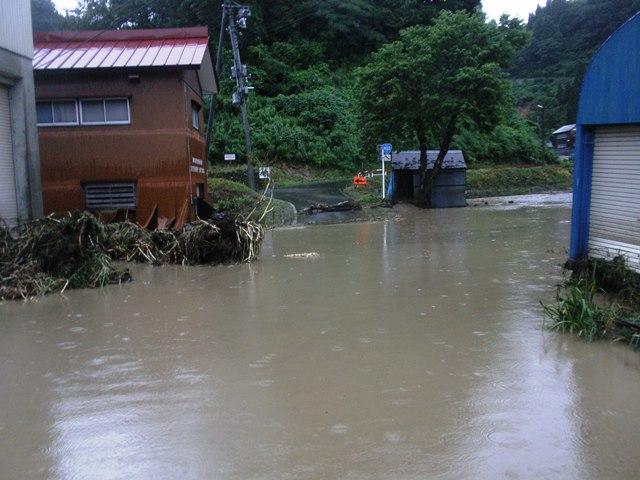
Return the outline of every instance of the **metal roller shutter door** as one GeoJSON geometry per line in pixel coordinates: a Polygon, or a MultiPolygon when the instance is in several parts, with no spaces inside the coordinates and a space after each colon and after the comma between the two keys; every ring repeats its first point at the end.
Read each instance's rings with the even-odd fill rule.
{"type": "Polygon", "coordinates": [[[625,256],[630,267],[640,272],[640,126],[628,126],[626,127],[609,127],[596,129],[595,136],[590,213],[589,250],[592,256],[610,260],[620,255],[625,256]]]}
{"type": "Polygon", "coordinates": [[[11,119],[9,107],[9,98],[8,89],[4,86],[0,85],[0,217],[8,224],[13,227],[17,222],[17,205],[15,183],[13,152],[11,130],[11,119]]]}

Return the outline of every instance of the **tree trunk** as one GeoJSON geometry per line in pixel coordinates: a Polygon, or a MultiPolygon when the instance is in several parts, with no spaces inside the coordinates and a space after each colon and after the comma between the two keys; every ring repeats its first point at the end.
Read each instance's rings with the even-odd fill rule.
{"type": "Polygon", "coordinates": [[[440,142],[438,155],[431,170],[426,169],[422,180],[421,192],[424,205],[430,208],[431,206],[431,193],[436,179],[439,174],[456,132],[457,113],[453,114],[447,125],[440,142]]]}
{"type": "Polygon", "coordinates": [[[418,140],[420,153],[420,166],[419,170],[420,178],[420,188],[418,204],[423,206],[427,206],[425,202],[426,197],[424,189],[426,176],[428,171],[428,158],[427,154],[428,148],[426,136],[425,131],[421,128],[417,128],[416,135],[418,140]]]}

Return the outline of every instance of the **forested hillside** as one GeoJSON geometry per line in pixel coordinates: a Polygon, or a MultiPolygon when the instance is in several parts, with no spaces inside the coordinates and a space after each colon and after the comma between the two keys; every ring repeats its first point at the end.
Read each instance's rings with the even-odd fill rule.
{"type": "MultiPolygon", "coordinates": [[[[375,51],[399,38],[401,30],[418,25],[428,27],[442,10],[480,11],[480,0],[290,0],[251,0],[252,17],[241,41],[243,61],[248,64],[255,90],[248,100],[256,160],[260,163],[286,162],[333,168],[355,169],[373,160],[372,147],[387,138],[372,138],[363,127],[359,106],[361,97],[355,72],[369,61],[375,51]]],[[[582,73],[594,49],[620,24],[640,8],[640,0],[553,0],[532,15],[527,26],[516,20],[505,18],[498,27],[514,39],[529,37],[504,73],[513,76],[512,102],[505,106],[492,128],[479,130],[473,125],[465,125],[454,138],[453,146],[464,149],[471,164],[512,163],[544,163],[551,156],[542,146],[543,139],[555,127],[572,121],[582,73]],[[531,107],[543,104],[544,110],[531,107]]],[[[220,3],[207,0],[81,0],[79,9],[62,17],[52,9],[50,0],[32,0],[36,30],[68,29],[139,28],[204,24],[209,26],[212,38],[216,39],[220,18],[220,3]]],[[[226,50],[221,93],[218,97],[218,115],[213,134],[211,158],[216,161],[225,151],[243,155],[243,138],[238,112],[231,104],[232,84],[227,74],[230,52],[226,50]]],[[[417,140],[411,132],[392,141],[403,148],[416,148],[417,140]]],[[[395,69],[391,59],[387,68],[395,69]]]]}
{"type": "Polygon", "coordinates": [[[535,108],[537,104],[545,107],[544,117],[546,130],[550,130],[563,124],[575,122],[578,98],[584,72],[595,50],[623,23],[640,10],[640,0],[548,0],[546,6],[540,7],[530,18],[526,29],[530,32],[530,41],[515,59],[511,72],[515,80],[515,94],[517,104],[533,119],[537,121],[542,118],[542,112],[535,108]]]}

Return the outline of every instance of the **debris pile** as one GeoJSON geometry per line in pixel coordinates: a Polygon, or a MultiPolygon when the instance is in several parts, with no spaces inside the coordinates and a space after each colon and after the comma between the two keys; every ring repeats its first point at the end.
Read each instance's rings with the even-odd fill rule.
{"type": "Polygon", "coordinates": [[[129,270],[115,265],[103,246],[106,239],[104,226],[93,215],[77,212],[59,219],[48,217],[24,225],[14,238],[7,229],[2,229],[0,248],[0,300],[24,298],[55,292],[63,291],[68,288],[92,288],[130,280],[129,270]]]}
{"type": "Polygon", "coordinates": [[[161,230],[148,231],[131,222],[125,222],[104,225],[88,212],[76,212],[61,218],[47,217],[27,224],[13,234],[7,228],[0,228],[0,300],[27,298],[54,292],[61,292],[68,288],[93,288],[131,280],[131,275],[127,269],[113,263],[119,261],[157,264],[173,263],[189,265],[252,261],[257,257],[264,232],[259,224],[249,221],[242,221],[223,214],[216,214],[209,220],[198,220],[186,226],[181,231],[161,230]]]}
{"type": "Polygon", "coordinates": [[[351,200],[347,200],[336,204],[331,205],[321,204],[314,204],[300,211],[300,213],[310,215],[320,212],[337,212],[342,211],[361,210],[362,208],[359,203],[351,200]]]}
{"type": "Polygon", "coordinates": [[[249,221],[241,221],[225,214],[216,214],[209,220],[198,220],[186,226],[181,231],[165,230],[146,230],[131,222],[116,223],[105,226],[107,242],[105,246],[112,258],[122,261],[155,264],[171,263],[189,265],[205,264],[236,263],[253,261],[257,257],[264,232],[259,224],[249,221]]]}

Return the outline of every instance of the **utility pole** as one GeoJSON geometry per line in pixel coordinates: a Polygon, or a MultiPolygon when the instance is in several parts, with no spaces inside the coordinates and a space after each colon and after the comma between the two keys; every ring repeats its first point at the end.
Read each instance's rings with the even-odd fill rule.
{"type": "Polygon", "coordinates": [[[233,54],[233,66],[231,70],[231,75],[236,83],[236,90],[232,96],[233,104],[240,107],[241,111],[244,132],[245,148],[247,159],[247,166],[248,184],[250,188],[255,189],[255,184],[254,171],[252,159],[252,145],[250,135],[250,129],[248,115],[247,98],[249,93],[253,88],[248,85],[250,75],[248,74],[246,65],[242,64],[240,56],[237,28],[246,29],[247,20],[251,15],[251,9],[247,6],[239,5],[229,0],[225,0],[224,9],[227,13],[228,19],[228,30],[230,37],[233,54]]]}
{"type": "MultiPolygon", "coordinates": [[[[216,78],[216,82],[218,82],[220,77],[222,61],[222,57],[227,17],[227,12],[226,5],[223,5],[220,27],[219,32],[219,36],[214,71],[216,78]]],[[[205,158],[208,159],[210,146],[211,136],[215,115],[217,93],[211,94],[211,101],[208,118],[205,139],[205,158]]]]}
{"type": "Polygon", "coordinates": [[[538,108],[540,112],[540,137],[542,144],[543,147],[546,147],[546,138],[545,129],[545,106],[539,104],[535,106],[538,108]]]}

